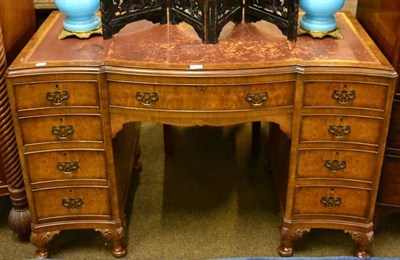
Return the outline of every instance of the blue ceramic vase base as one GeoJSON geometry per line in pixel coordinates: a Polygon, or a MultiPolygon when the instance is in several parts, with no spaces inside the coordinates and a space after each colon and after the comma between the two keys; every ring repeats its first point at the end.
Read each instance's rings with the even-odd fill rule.
{"type": "Polygon", "coordinates": [[[65,30],[73,32],[86,32],[98,29],[101,25],[101,21],[99,17],[96,15],[94,15],[90,17],[77,19],[76,17],[66,17],[66,18],[63,22],[63,26],[65,30]]]}
{"type": "Polygon", "coordinates": [[[306,34],[309,35],[314,38],[323,38],[327,36],[340,40],[341,39],[343,39],[343,35],[340,32],[338,28],[335,29],[331,31],[317,31],[307,30],[303,28],[300,26],[298,29],[298,33],[296,34],[300,35],[298,36],[306,34]]]}
{"type": "Polygon", "coordinates": [[[102,28],[100,25],[100,27],[94,30],[89,31],[85,32],[76,32],[70,31],[63,29],[59,35],[58,38],[60,40],[64,39],[68,37],[76,37],[82,39],[86,39],[92,36],[93,35],[102,35],[102,28]]]}
{"type": "Polygon", "coordinates": [[[312,16],[305,14],[302,18],[300,22],[301,29],[302,28],[311,31],[317,31],[326,32],[335,30],[337,28],[337,24],[335,19],[334,16],[318,17],[312,16]]]}

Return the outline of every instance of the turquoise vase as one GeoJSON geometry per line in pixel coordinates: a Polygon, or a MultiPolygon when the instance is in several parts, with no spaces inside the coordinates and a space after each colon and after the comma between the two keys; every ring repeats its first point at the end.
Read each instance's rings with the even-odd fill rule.
{"type": "Polygon", "coordinates": [[[300,22],[300,28],[306,31],[314,32],[328,33],[337,30],[337,24],[335,19],[334,14],[341,10],[344,5],[344,0],[299,0],[299,6],[305,13],[302,18],[300,22]]]}
{"type": "Polygon", "coordinates": [[[100,7],[100,0],[54,0],[55,3],[59,11],[63,12],[66,16],[63,22],[63,26],[65,30],[72,32],[87,32],[92,31],[98,29],[101,25],[101,21],[97,13],[100,7]]]}

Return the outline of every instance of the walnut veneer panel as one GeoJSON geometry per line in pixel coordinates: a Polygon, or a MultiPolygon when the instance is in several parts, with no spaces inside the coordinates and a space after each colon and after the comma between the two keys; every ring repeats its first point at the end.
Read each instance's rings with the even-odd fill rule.
{"type": "Polygon", "coordinates": [[[37,190],[33,191],[32,195],[36,203],[33,204],[34,209],[39,222],[40,222],[47,218],[55,218],[67,220],[68,219],[76,219],[78,215],[85,216],[103,216],[103,218],[109,218],[110,210],[108,190],[104,187],[92,187],[88,186],[84,187],[79,187],[69,186],[71,187],[37,190]],[[77,199],[78,197],[81,201],[82,205],[78,208],[74,207],[72,203],[68,204],[70,199],[77,199]],[[66,201],[68,203],[60,203],[66,201]]]}
{"type": "Polygon", "coordinates": [[[334,180],[349,180],[371,182],[375,173],[375,168],[376,152],[359,151],[336,149],[305,149],[299,151],[299,154],[297,178],[310,179],[322,179],[326,178],[334,180]],[[327,167],[336,161],[342,163],[342,167],[327,167]]]}
{"type": "Polygon", "coordinates": [[[103,151],[80,150],[75,151],[64,150],[66,151],[41,152],[29,154],[26,157],[26,162],[30,172],[29,179],[32,184],[40,182],[53,181],[57,182],[69,180],[84,179],[102,179],[106,180],[107,178],[105,155],[103,151]]]}
{"type": "Polygon", "coordinates": [[[370,204],[371,196],[371,190],[348,187],[337,187],[332,185],[327,187],[319,186],[296,187],[293,212],[294,218],[309,218],[313,215],[321,215],[318,217],[323,217],[323,215],[329,215],[329,219],[352,218],[360,218],[364,220],[368,219],[368,205],[370,204]],[[321,208],[321,200],[326,199],[327,198],[331,198],[334,200],[326,203],[321,208]],[[329,203],[339,203],[334,199],[337,199],[340,198],[340,207],[332,206],[329,203]]]}
{"type": "Polygon", "coordinates": [[[203,125],[221,126],[254,121],[267,121],[275,123],[270,135],[275,145],[270,145],[281,214],[281,244],[278,250],[281,256],[293,255],[293,241],[310,228],[329,228],[346,230],[356,242],[356,256],[368,256],[367,249],[373,239],[373,215],[395,87],[396,73],[365,32],[349,13],[338,13],[337,18],[344,40],[336,40],[331,38],[317,39],[302,35],[296,42],[289,42],[276,27],[264,22],[227,26],[216,45],[205,45],[186,25],[160,25],[142,21],[129,24],[110,40],[104,40],[99,36],[84,40],[73,38],[58,40],[57,36],[62,28],[63,15],[53,12],[16,62],[11,66],[8,76],[8,90],[13,99],[13,117],[17,130],[20,155],[24,163],[24,175],[26,183],[33,190],[27,196],[36,209],[32,221],[32,243],[37,246],[36,256],[48,257],[48,245],[42,243],[44,237],[52,237],[63,229],[82,228],[100,229],[108,237],[113,237],[113,256],[123,256],[126,252],[121,242],[125,226],[124,208],[128,192],[132,168],[140,169],[137,163],[139,138],[137,122],[148,121],[180,126],[203,125]],[[32,160],[53,164],[65,152],[78,156],[77,161],[84,163],[87,151],[104,151],[105,161],[104,172],[99,162],[81,180],[78,169],[76,177],[49,177],[51,170],[38,174],[32,160]],[[73,212],[61,210],[59,205],[50,213],[40,206],[40,198],[54,196],[55,205],[79,186],[77,195],[72,196],[73,212]],[[65,118],[65,126],[71,124],[77,131],[63,140],[48,137],[49,131],[57,118],[65,118]],[[49,88],[54,89],[54,81],[72,94],[62,105],[47,102],[43,99],[49,88]],[[103,187],[104,194],[89,204],[81,203],[89,195],[93,195],[93,187],[103,187]],[[73,82],[89,90],[87,97],[72,96],[78,88],[69,90],[73,82]],[[24,103],[24,97],[31,92],[41,100],[24,103]],[[110,215],[109,220],[104,219],[107,211],[110,215]]]}
{"type": "Polygon", "coordinates": [[[90,106],[99,107],[99,101],[98,86],[96,81],[92,82],[84,82],[61,80],[60,81],[48,82],[40,82],[29,84],[23,84],[16,86],[17,105],[19,110],[50,107],[55,104],[60,107],[69,106],[90,106]]]}
{"type": "Polygon", "coordinates": [[[344,104],[338,102],[339,97],[334,97],[335,94],[343,89],[353,93],[354,97],[349,101],[349,106],[356,108],[375,109],[383,111],[386,103],[387,95],[387,90],[384,86],[376,84],[357,83],[349,82],[337,82],[331,81],[327,82],[319,81],[317,82],[306,82],[304,90],[304,106],[307,107],[317,106],[332,107],[344,107],[344,104]]]}
{"type": "Polygon", "coordinates": [[[242,86],[232,85],[225,85],[219,86],[215,84],[211,86],[204,84],[192,84],[192,86],[183,85],[179,87],[179,93],[175,94],[174,90],[177,86],[176,84],[172,86],[164,85],[153,85],[131,84],[116,82],[109,82],[110,106],[144,107],[150,109],[163,109],[172,110],[176,109],[199,110],[207,110],[252,109],[252,105],[251,100],[245,100],[249,97],[248,93],[268,93],[265,101],[260,104],[258,108],[281,108],[293,106],[293,101],[295,82],[284,82],[264,84],[254,84],[242,86]],[[154,92],[158,94],[158,100],[149,104],[142,102],[136,98],[137,92],[142,93],[150,93],[154,92]],[[133,97],[127,100],[126,97],[133,97]]]}
{"type": "Polygon", "coordinates": [[[342,115],[332,115],[329,114],[325,115],[311,115],[303,116],[301,126],[301,131],[300,142],[351,142],[362,143],[370,145],[377,145],[379,141],[381,127],[381,119],[377,118],[370,118],[342,115]],[[337,136],[333,133],[329,132],[330,128],[340,126],[349,127],[349,133],[342,136],[337,136]],[[326,131],[321,131],[322,128],[326,131]]]}

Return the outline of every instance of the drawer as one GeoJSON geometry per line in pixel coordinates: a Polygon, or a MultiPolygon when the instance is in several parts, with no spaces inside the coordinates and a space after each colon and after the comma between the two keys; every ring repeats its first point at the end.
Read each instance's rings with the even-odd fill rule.
{"type": "Polygon", "coordinates": [[[265,84],[241,86],[228,85],[203,86],[199,85],[197,86],[145,85],[115,82],[108,82],[109,90],[110,106],[132,107],[152,109],[163,109],[172,110],[176,109],[185,110],[224,110],[245,109],[279,107],[288,107],[293,106],[294,92],[295,82],[285,82],[265,84]]]}
{"type": "Polygon", "coordinates": [[[29,144],[64,141],[102,141],[103,139],[100,115],[60,115],[58,116],[48,116],[34,117],[20,118],[20,125],[24,144],[29,144]]]}
{"type": "Polygon", "coordinates": [[[75,82],[50,82],[14,85],[17,110],[31,109],[47,107],[79,106],[90,106],[99,107],[99,95],[97,82],[82,82],[79,81],[75,82]]]}
{"type": "Polygon", "coordinates": [[[306,107],[310,106],[311,107],[315,106],[320,107],[345,107],[364,108],[384,110],[387,98],[388,89],[387,85],[353,83],[333,82],[306,82],[304,89],[304,96],[303,105],[306,107]]]}
{"type": "Polygon", "coordinates": [[[69,188],[61,188],[49,189],[33,191],[32,194],[35,207],[36,215],[39,221],[42,219],[53,218],[79,218],[79,216],[87,218],[89,216],[101,216],[105,217],[110,215],[109,195],[109,191],[107,188],[91,187],[71,187],[69,188]]]}
{"type": "Polygon", "coordinates": [[[359,180],[368,182],[372,182],[374,178],[376,159],[376,153],[371,152],[323,149],[312,149],[308,150],[300,150],[298,160],[297,178],[327,178],[336,179],[359,180]]]}
{"type": "Polygon", "coordinates": [[[44,181],[59,180],[84,179],[107,179],[106,163],[104,151],[62,151],[64,152],[55,151],[53,152],[39,152],[26,155],[26,160],[30,182],[32,183],[44,181]]]}
{"type": "Polygon", "coordinates": [[[365,219],[368,217],[370,206],[370,199],[371,191],[367,189],[362,189],[342,187],[318,186],[302,186],[295,188],[293,215],[299,217],[307,217],[307,215],[319,215],[322,217],[325,215],[330,218],[335,217],[333,216],[353,217],[365,219]]]}
{"type": "Polygon", "coordinates": [[[370,144],[377,145],[379,141],[382,120],[378,118],[372,118],[351,116],[331,115],[308,115],[302,117],[300,139],[303,142],[349,142],[370,144]]]}

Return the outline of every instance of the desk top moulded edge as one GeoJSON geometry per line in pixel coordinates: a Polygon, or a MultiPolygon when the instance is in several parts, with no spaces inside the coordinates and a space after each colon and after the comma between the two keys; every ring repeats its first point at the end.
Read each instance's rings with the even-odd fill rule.
{"type": "Polygon", "coordinates": [[[109,69],[143,69],[152,74],[151,70],[184,71],[190,74],[201,74],[203,70],[217,70],[236,71],[251,69],[260,70],[282,68],[287,71],[296,72],[310,72],[321,73],[325,72],[338,73],[344,68],[353,68],[354,73],[365,73],[366,68],[372,74],[396,77],[394,70],[355,18],[348,12],[341,12],[337,14],[339,26],[346,40],[337,40],[332,38],[316,39],[306,35],[298,38],[297,42],[289,42],[275,25],[263,21],[253,24],[244,23],[237,25],[226,26],[226,30],[221,33],[221,38],[218,44],[212,45],[203,44],[198,38],[194,31],[184,24],[174,25],[166,24],[162,25],[144,21],[139,21],[128,25],[111,39],[105,40],[100,36],[95,36],[88,39],[68,38],[59,41],[57,37],[62,28],[63,14],[54,10],[10,67],[9,72],[10,76],[20,73],[24,74],[25,69],[29,69],[31,74],[46,69],[50,72],[83,71],[97,73],[109,69]]]}

